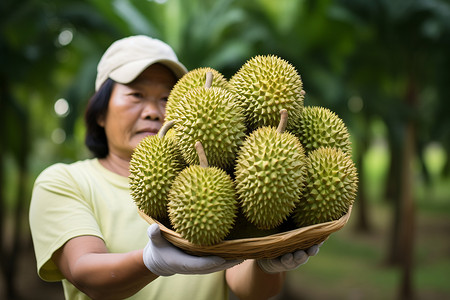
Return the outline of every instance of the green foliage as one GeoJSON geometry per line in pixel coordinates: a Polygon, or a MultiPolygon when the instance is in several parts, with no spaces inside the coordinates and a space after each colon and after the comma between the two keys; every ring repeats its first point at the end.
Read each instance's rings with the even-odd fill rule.
{"type": "MultiPolygon", "coordinates": [[[[1,169],[0,187],[8,186],[6,194],[2,191],[0,204],[5,197],[17,202],[29,200],[30,183],[43,168],[57,161],[71,161],[89,156],[83,144],[84,137],[83,114],[87,101],[93,92],[96,66],[104,50],[116,39],[133,34],[147,34],[166,41],[173,46],[180,59],[188,68],[213,67],[229,78],[252,56],[270,54],[280,56],[293,64],[301,75],[306,93],[305,105],[321,105],[335,111],[349,126],[356,155],[365,155],[364,166],[369,170],[360,174],[370,179],[370,170],[375,170],[376,185],[367,184],[367,192],[376,198],[385,196],[377,187],[384,188],[388,171],[381,168],[376,155],[388,153],[388,158],[381,161],[384,167],[400,161],[394,150],[403,145],[403,125],[412,120],[417,128],[417,159],[422,160],[422,151],[433,141],[442,147],[443,159],[438,167],[429,159],[415,170],[418,179],[427,177],[427,165],[431,166],[431,181],[442,206],[448,195],[448,185],[443,184],[450,175],[450,100],[450,74],[450,6],[448,1],[438,0],[396,1],[332,0],[252,0],[244,1],[222,0],[148,0],[84,0],[24,1],[2,0],[0,4],[0,162],[1,169]],[[59,97],[68,100],[70,110],[67,116],[58,116],[54,111],[54,103],[59,97]],[[374,122],[383,124],[383,145],[370,127],[374,122]],[[50,138],[56,129],[63,129],[65,141],[58,145],[50,138]],[[16,200],[19,190],[26,190],[25,200],[16,200]],[[415,95],[415,104],[406,101],[411,94],[415,95]],[[29,182],[25,187],[21,186],[21,175],[29,182]],[[6,180],[9,171],[16,175],[6,180]]],[[[418,196],[431,194],[424,178],[423,188],[418,191],[418,196]]],[[[426,201],[419,201],[421,208],[427,205],[426,201]]]]}
{"type": "MultiPolygon", "coordinates": [[[[302,299],[345,299],[354,298],[371,300],[380,299],[398,299],[398,284],[401,279],[401,274],[398,269],[382,263],[385,249],[385,237],[389,235],[390,212],[388,206],[379,205],[371,205],[372,216],[374,220],[374,227],[371,233],[362,235],[355,233],[355,218],[351,218],[348,224],[340,231],[332,234],[322,246],[318,255],[309,259],[307,264],[296,270],[288,273],[288,286],[300,295],[302,299]]],[[[416,249],[414,257],[415,266],[414,283],[416,287],[415,299],[449,298],[450,289],[445,279],[450,262],[447,252],[450,240],[442,238],[448,228],[448,213],[434,211],[422,213],[417,220],[417,230],[416,249]]]]}

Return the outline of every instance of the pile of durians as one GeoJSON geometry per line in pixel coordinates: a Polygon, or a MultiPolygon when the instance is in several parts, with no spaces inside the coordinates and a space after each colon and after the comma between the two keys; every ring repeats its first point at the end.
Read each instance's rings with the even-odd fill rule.
{"type": "Polygon", "coordinates": [[[144,138],[135,149],[130,164],[130,174],[129,178],[131,195],[138,209],[154,219],[167,224],[189,242],[204,246],[213,245],[227,239],[267,235],[285,230],[336,220],[347,213],[356,196],[358,177],[351,155],[351,144],[348,131],[343,121],[333,112],[325,107],[304,105],[305,92],[301,78],[294,66],[287,61],[274,55],[259,55],[250,59],[228,80],[217,70],[207,67],[198,68],[189,72],[176,83],[168,98],[165,123],[157,135],[144,138]]]}

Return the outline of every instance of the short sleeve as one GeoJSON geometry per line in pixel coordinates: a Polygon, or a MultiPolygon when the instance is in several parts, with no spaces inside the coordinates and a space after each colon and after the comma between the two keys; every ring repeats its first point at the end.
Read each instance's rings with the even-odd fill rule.
{"type": "Polygon", "coordinates": [[[80,176],[76,176],[70,165],[56,164],[43,171],[36,180],[34,185],[30,207],[30,226],[37,263],[38,273],[43,280],[50,281],[57,281],[64,278],[54,263],[51,259],[53,253],[65,244],[70,239],[78,236],[87,235],[92,235],[103,239],[102,235],[93,212],[92,203],[90,203],[88,185],[84,186],[80,180],[80,176]]]}

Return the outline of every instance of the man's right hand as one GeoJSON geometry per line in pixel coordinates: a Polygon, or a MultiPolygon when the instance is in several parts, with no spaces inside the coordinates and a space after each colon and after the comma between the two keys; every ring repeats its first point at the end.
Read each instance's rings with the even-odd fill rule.
{"type": "Polygon", "coordinates": [[[153,273],[160,276],[170,276],[174,274],[206,274],[224,270],[234,266],[242,262],[242,260],[226,260],[223,258],[216,256],[207,256],[203,257],[190,255],[184,252],[170,243],[161,235],[159,225],[157,224],[153,224],[149,226],[147,233],[149,237],[149,241],[143,252],[143,261],[147,268],[153,273]]]}

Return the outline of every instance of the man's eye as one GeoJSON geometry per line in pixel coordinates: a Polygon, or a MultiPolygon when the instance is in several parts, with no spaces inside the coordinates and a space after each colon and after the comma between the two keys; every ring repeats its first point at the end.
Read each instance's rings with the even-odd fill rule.
{"type": "Polygon", "coordinates": [[[138,92],[133,92],[135,93],[131,93],[131,97],[132,96],[136,98],[143,98],[143,94],[138,92]]]}
{"type": "Polygon", "coordinates": [[[168,97],[165,97],[161,98],[162,101],[167,102],[168,101],[168,97]]]}

